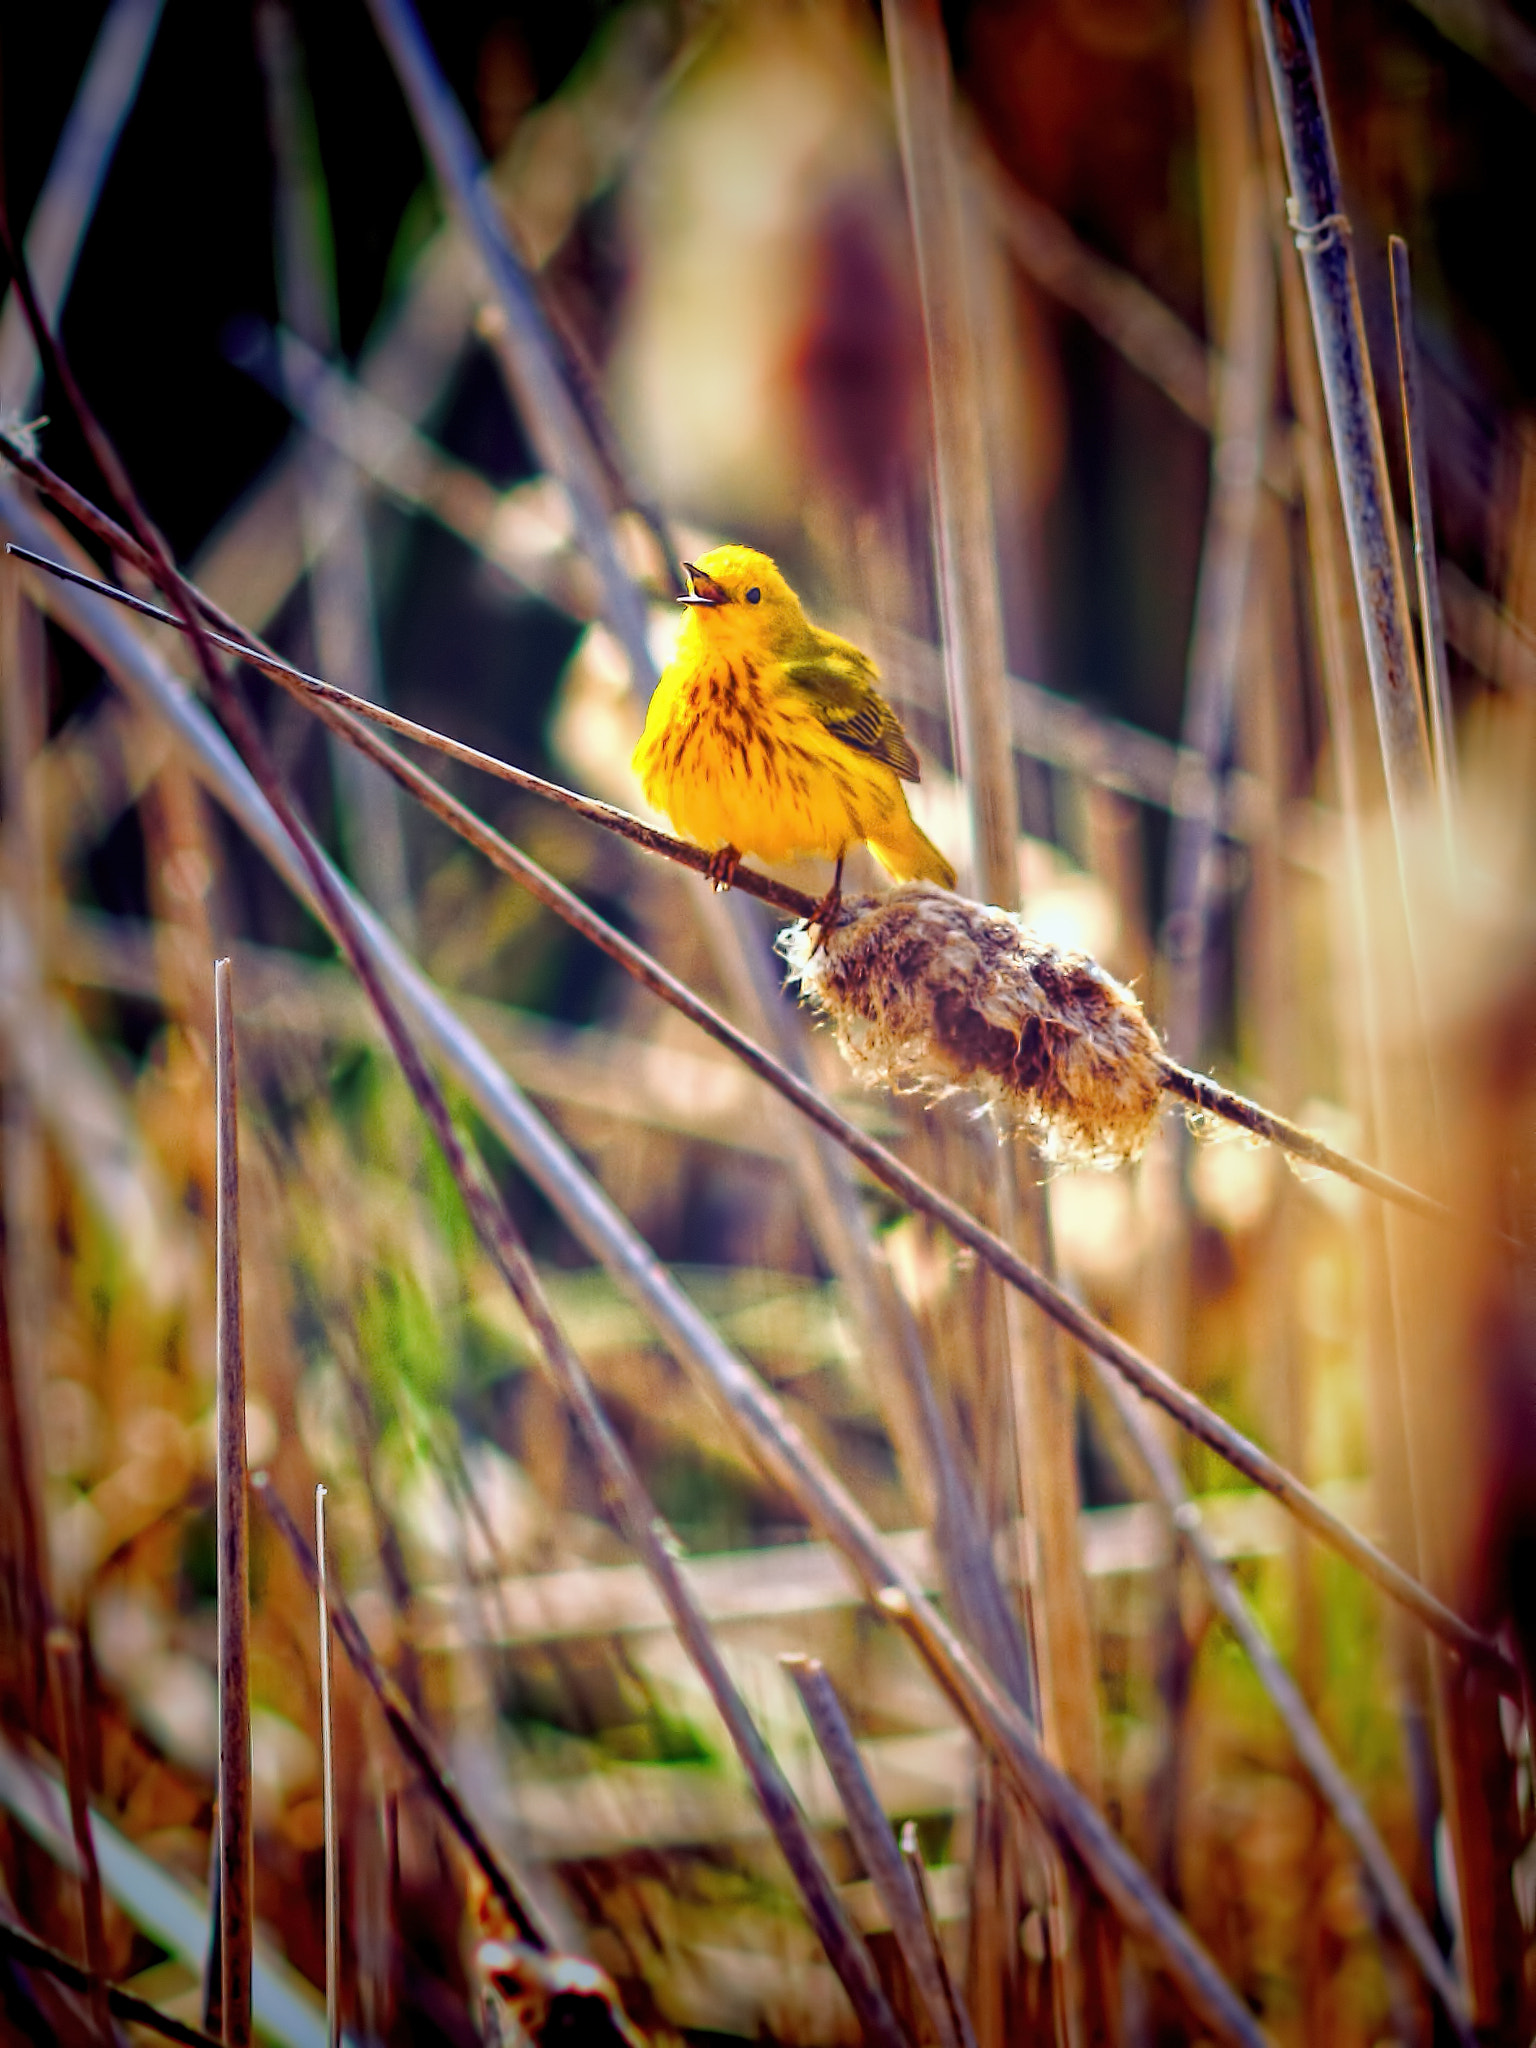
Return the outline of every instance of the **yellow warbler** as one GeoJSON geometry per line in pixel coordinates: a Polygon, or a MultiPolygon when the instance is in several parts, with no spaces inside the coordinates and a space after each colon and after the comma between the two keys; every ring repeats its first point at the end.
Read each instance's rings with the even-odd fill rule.
{"type": "Polygon", "coordinates": [[[680,835],[715,852],[709,872],[717,887],[727,887],[743,854],[774,862],[812,855],[836,860],[836,875],[817,917],[825,918],[838,903],[843,857],[850,846],[864,841],[897,881],[923,879],[954,887],[955,870],[911,818],[902,783],[919,781],[919,764],[898,717],[878,692],[874,663],[857,646],[808,622],[797,596],[766,554],[726,545],[685,566],[692,587],[674,658],[659,679],[632,762],[648,802],[667,815],[680,835]]]}

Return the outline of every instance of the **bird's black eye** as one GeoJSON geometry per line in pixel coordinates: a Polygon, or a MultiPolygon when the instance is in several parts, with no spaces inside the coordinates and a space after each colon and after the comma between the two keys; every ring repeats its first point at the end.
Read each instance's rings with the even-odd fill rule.
{"type": "Polygon", "coordinates": [[[746,591],[746,601],[750,604],[758,604],[761,600],[761,589],[755,586],[746,591]]]}

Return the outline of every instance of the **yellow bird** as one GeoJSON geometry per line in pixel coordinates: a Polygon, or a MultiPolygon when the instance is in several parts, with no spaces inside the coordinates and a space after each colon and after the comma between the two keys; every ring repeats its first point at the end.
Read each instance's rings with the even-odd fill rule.
{"type": "Polygon", "coordinates": [[[920,780],[919,764],[898,716],[879,694],[875,664],[853,644],[808,622],[798,598],[768,556],[742,546],[725,546],[687,564],[692,593],[677,601],[689,608],[672,661],[660,676],[632,762],[648,802],[667,815],[680,835],[714,852],[708,873],[718,889],[728,887],[744,854],[774,863],[812,855],[836,860],[836,876],[816,916],[824,922],[838,903],[843,861],[849,846],[864,841],[897,881],[924,879],[954,888],[956,872],[911,817],[902,783],[920,780]]]}

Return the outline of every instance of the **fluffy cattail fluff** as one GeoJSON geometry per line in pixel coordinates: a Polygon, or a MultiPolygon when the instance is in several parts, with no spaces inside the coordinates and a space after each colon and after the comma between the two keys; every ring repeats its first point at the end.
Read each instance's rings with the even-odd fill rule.
{"type": "Polygon", "coordinates": [[[846,898],[839,923],[814,952],[811,928],[802,922],[781,932],[778,945],[806,999],[833,1023],[844,1058],[863,1082],[938,1096],[965,1088],[981,1095],[1006,1129],[1027,1129],[1048,1161],[1110,1167],[1136,1157],[1153,1129],[1162,1093],[1161,1047],[1134,996],[1085,955],[1054,946],[1029,931],[1020,918],[925,883],[912,883],[877,897],[846,898]]]}

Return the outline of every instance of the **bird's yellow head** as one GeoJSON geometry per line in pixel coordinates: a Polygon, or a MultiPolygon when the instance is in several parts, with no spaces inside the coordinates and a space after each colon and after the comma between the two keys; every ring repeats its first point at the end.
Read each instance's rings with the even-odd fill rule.
{"type": "Polygon", "coordinates": [[[690,580],[690,595],[677,601],[689,608],[679,652],[691,637],[700,651],[753,651],[771,656],[791,653],[810,630],[799,600],[770,557],[749,548],[731,545],[717,548],[684,565],[690,580]]]}

